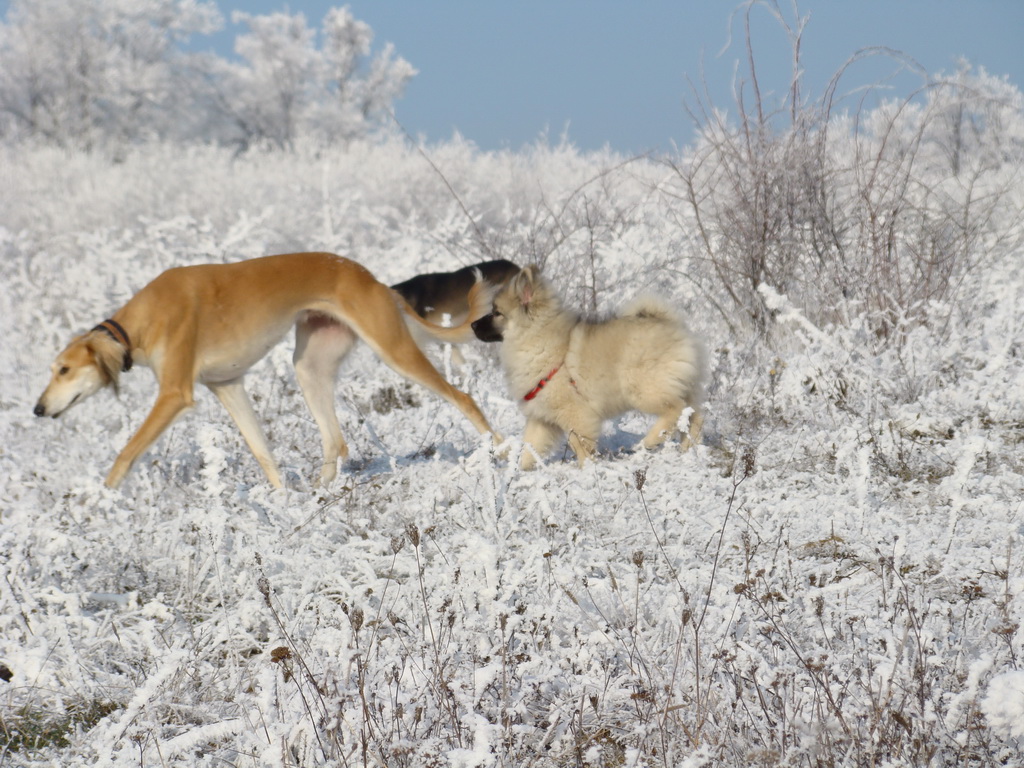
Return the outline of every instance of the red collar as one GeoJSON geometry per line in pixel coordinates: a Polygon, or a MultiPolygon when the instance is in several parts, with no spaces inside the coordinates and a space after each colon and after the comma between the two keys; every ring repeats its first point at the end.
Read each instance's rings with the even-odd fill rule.
{"type": "Polygon", "coordinates": [[[548,375],[540,380],[534,389],[533,389],[526,394],[523,399],[527,401],[534,399],[559,370],[562,365],[559,365],[552,369],[548,375]]]}

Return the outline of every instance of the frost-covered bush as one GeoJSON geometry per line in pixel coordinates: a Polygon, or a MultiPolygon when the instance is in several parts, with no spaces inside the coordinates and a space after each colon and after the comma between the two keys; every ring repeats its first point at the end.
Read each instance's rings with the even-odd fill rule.
{"type": "MultiPolygon", "coordinates": [[[[844,73],[874,51],[861,52],[839,72],[819,101],[808,101],[801,90],[803,72],[799,56],[805,18],[791,27],[778,15],[793,45],[793,78],[778,105],[763,96],[753,53],[731,114],[699,100],[697,141],[679,161],[668,161],[675,177],[663,191],[689,210],[684,226],[710,280],[705,291],[727,311],[765,331],[769,322],[760,291],[762,283],[789,296],[816,321],[845,323],[858,314],[869,313],[875,333],[899,341],[894,332],[908,317],[921,317],[930,304],[957,297],[968,273],[1020,243],[1024,204],[1020,174],[1024,163],[1024,98],[1013,84],[963,64],[955,75],[924,78],[918,92],[868,108],[862,100],[853,114],[839,108],[844,73]]],[[[748,41],[750,13],[767,2],[746,5],[748,41]]]]}

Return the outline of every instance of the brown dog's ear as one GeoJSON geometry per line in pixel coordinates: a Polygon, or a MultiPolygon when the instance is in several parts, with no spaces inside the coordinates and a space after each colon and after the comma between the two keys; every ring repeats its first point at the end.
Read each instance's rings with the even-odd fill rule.
{"type": "Polygon", "coordinates": [[[85,346],[92,354],[106,386],[110,386],[119,393],[119,376],[124,364],[124,348],[105,333],[101,332],[91,332],[85,346]]]}

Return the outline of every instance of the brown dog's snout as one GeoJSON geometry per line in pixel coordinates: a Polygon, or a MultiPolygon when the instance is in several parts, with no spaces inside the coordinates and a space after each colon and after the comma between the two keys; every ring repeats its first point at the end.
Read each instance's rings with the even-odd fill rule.
{"type": "Polygon", "coordinates": [[[38,402],[35,406],[33,410],[34,416],[41,417],[46,415],[46,411],[45,407],[42,402],[38,402]]]}

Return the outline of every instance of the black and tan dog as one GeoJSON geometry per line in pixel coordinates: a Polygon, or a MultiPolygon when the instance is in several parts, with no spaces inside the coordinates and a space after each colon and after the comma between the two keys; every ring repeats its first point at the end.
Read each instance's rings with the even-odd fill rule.
{"type": "Polygon", "coordinates": [[[460,325],[469,311],[468,295],[477,278],[478,271],[484,281],[499,288],[520,271],[518,265],[504,259],[481,262],[455,271],[422,274],[392,286],[419,315],[432,322],[440,323],[447,315],[453,325],[460,325]]]}

